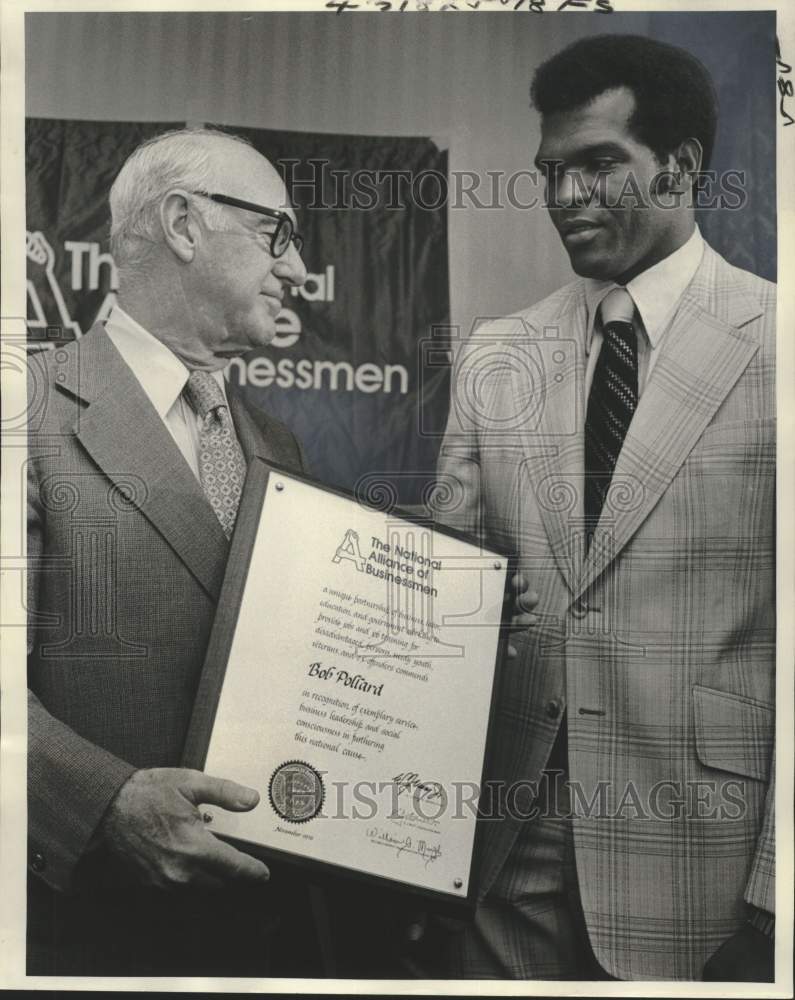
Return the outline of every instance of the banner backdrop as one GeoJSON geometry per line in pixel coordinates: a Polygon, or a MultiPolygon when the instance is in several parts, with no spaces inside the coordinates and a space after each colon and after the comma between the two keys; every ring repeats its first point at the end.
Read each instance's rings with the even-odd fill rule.
{"type": "MultiPolygon", "coordinates": [[[[446,208],[444,202],[447,155],[428,139],[295,133],[233,128],[275,164],[285,178],[305,243],[303,256],[309,277],[302,289],[288,289],[276,339],[269,347],[231,362],[229,377],[243,386],[249,401],[283,420],[303,442],[313,474],[327,483],[356,489],[376,502],[395,499],[407,505],[421,502],[434,467],[448,406],[449,380],[448,325],[449,307],[446,208]]],[[[27,201],[28,335],[31,346],[50,347],[78,337],[111,310],[119,280],[108,247],[108,191],[125,158],[143,139],[181,124],[27,120],[27,201]]]]}

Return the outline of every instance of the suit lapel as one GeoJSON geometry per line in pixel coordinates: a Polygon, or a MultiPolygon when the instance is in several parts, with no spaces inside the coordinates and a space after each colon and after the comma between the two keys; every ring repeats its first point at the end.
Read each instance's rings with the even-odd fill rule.
{"type": "Polygon", "coordinates": [[[583,517],[582,480],[583,471],[582,404],[585,364],[586,305],[582,285],[575,285],[569,300],[556,305],[554,315],[550,315],[548,329],[555,329],[555,336],[531,342],[536,354],[528,357],[526,365],[517,365],[518,372],[513,389],[517,400],[532,396],[541,400],[536,418],[524,425],[522,439],[525,474],[521,478],[522,485],[534,491],[539,512],[554,557],[568,587],[573,591],[579,578],[583,557],[582,532],[578,529],[583,517]],[[559,330],[564,330],[571,339],[560,339],[559,330]]]}
{"type": "Polygon", "coordinates": [[[138,508],[158,531],[211,597],[217,598],[228,552],[228,542],[213,511],[193,473],[143,390],[102,328],[99,324],[71,348],[76,354],[75,364],[66,366],[60,388],[83,399],[88,405],[80,414],[74,429],[79,441],[106,476],[120,488],[133,477],[143,498],[138,508]]]}
{"type": "Polygon", "coordinates": [[[637,407],[615,469],[611,489],[577,591],[583,593],[625,546],[656,505],[706,427],[758,349],[759,344],[740,329],[763,310],[740,289],[729,266],[706,246],[701,266],[685,294],[637,407]]]}
{"type": "Polygon", "coordinates": [[[233,383],[227,382],[227,398],[236,434],[245,458],[248,467],[254,456],[270,457],[262,452],[269,450],[264,445],[253,418],[237,391],[232,388],[233,383]]]}
{"type": "MultiPolygon", "coordinates": [[[[284,461],[270,435],[264,434],[244,400],[239,386],[230,379],[226,384],[227,398],[231,415],[234,423],[237,436],[248,466],[254,457],[259,457],[276,462],[284,461]]],[[[268,419],[266,414],[261,413],[260,418],[267,424],[268,419]]]]}

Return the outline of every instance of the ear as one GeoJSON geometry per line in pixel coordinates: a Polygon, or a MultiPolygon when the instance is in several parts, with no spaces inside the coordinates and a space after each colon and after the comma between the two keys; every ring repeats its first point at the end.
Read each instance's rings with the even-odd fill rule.
{"type": "Polygon", "coordinates": [[[691,137],[683,141],[675,152],[676,170],[681,176],[681,186],[683,190],[694,185],[703,160],[703,147],[698,139],[691,137]]]}
{"type": "Polygon", "coordinates": [[[161,201],[159,215],[165,243],[180,260],[186,263],[192,261],[195,255],[199,229],[191,214],[188,193],[182,190],[176,189],[167,193],[161,201]]]}

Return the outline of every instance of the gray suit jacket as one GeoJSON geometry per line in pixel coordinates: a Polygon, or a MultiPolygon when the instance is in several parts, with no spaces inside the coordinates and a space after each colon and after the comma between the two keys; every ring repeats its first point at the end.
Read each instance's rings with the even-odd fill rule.
{"type": "MultiPolygon", "coordinates": [[[[730,265],[709,247],[682,300],[624,441],[595,542],[587,553],[583,545],[583,452],[586,309],[584,283],[578,279],[516,317],[485,324],[462,349],[439,473],[452,498],[446,520],[514,552],[539,598],[538,618],[516,660],[506,662],[498,707],[493,775],[504,787],[537,779],[548,758],[564,708],[567,712],[569,773],[576,786],[574,833],[581,900],[593,949],[606,971],[621,979],[699,978],[707,957],[741,925],[751,905],[774,910],[772,761],[775,689],[775,286],[730,265]]],[[[486,824],[479,885],[481,897],[490,890],[524,824],[514,815],[486,824]]]]}
{"type": "MultiPolygon", "coordinates": [[[[63,348],[30,358],[30,425],[28,475],[29,635],[29,836],[31,869],[55,890],[67,889],[100,819],[119,787],[136,768],[178,766],[226,563],[228,542],[199,484],[145,394],[99,323],[83,338],[63,348]]],[[[232,384],[228,402],[246,459],[255,454],[302,471],[302,454],[297,440],[282,424],[246,406],[232,384]]]]}

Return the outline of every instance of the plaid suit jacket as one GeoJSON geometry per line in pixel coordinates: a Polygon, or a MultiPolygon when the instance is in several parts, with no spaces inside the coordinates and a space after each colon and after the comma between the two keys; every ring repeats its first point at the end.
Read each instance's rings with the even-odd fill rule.
{"type": "Polygon", "coordinates": [[[539,621],[520,645],[520,656],[504,665],[490,778],[514,795],[503,819],[487,823],[478,872],[481,899],[490,889],[522,826],[522,789],[543,770],[565,707],[576,856],[582,905],[595,954],[608,973],[622,979],[699,979],[707,957],[744,922],[750,905],[774,910],[773,787],[775,620],[774,417],[775,285],[731,266],[707,246],[700,266],[681,302],[627,434],[594,543],[586,553],[583,543],[583,452],[586,309],[583,281],[574,281],[524,313],[482,325],[458,353],[448,429],[442,449],[439,478],[458,498],[446,521],[512,551],[539,598],[539,621]]]}
{"type": "MultiPolygon", "coordinates": [[[[139,384],[99,324],[83,338],[63,348],[31,357],[28,504],[29,615],[29,777],[28,822],[30,858],[35,874],[55,889],[66,889],[98,823],[118,788],[136,768],[178,766],[227,558],[228,542],[200,485],[139,384]]],[[[286,428],[263,413],[249,410],[231,382],[227,398],[245,458],[257,454],[299,470],[304,466],[298,442],[286,428]]]]}

